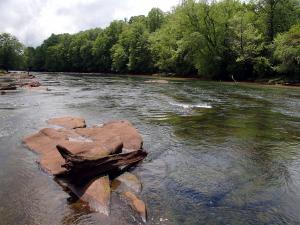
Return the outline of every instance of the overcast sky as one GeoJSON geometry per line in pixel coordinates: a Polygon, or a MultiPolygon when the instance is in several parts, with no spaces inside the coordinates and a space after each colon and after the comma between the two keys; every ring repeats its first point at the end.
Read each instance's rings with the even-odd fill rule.
{"type": "Polygon", "coordinates": [[[41,44],[43,40],[50,36],[53,33],[57,34],[62,33],[75,33],[82,30],[97,27],[106,27],[112,20],[128,18],[135,15],[147,14],[152,7],[158,7],[165,11],[169,10],[180,2],[180,0],[0,0],[0,32],[8,32],[16,36],[23,44],[34,46],[41,44]]]}

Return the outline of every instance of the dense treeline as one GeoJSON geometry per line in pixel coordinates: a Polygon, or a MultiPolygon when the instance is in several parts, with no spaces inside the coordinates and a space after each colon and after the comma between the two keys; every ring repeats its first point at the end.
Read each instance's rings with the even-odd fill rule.
{"type": "Polygon", "coordinates": [[[165,13],[156,8],[152,9],[147,16],[135,16],[128,20],[114,21],[105,29],[98,28],[85,31],[72,35],[68,34],[52,35],[37,48],[29,47],[20,52],[20,44],[12,37],[6,34],[0,35],[0,64],[4,69],[20,67],[19,57],[23,57],[23,66],[31,70],[40,71],[85,72],[107,72],[140,74],[147,73],[169,73],[183,75],[197,75],[210,79],[227,80],[231,79],[242,80],[251,80],[279,76],[283,76],[289,79],[300,79],[300,0],[254,0],[245,2],[237,0],[207,1],[186,0],[169,12],[165,13]],[[15,63],[7,65],[5,41],[8,37],[14,43],[16,51],[10,57],[16,59],[15,63]]]}

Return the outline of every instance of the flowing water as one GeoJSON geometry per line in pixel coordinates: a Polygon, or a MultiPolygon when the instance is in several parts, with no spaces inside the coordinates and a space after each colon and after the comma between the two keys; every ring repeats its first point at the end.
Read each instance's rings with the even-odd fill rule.
{"type": "Polygon", "coordinates": [[[114,224],[112,225],[140,223],[114,195],[112,202],[111,217],[107,218],[91,211],[82,203],[74,201],[51,177],[43,173],[35,162],[37,156],[25,148],[21,142],[22,137],[31,134],[44,127],[46,119],[68,115],[85,117],[88,125],[99,124],[112,120],[126,119],[130,121],[138,128],[144,139],[144,146],[149,152],[148,158],[134,171],[143,181],[142,197],[148,207],[148,224],[244,224],[300,224],[300,90],[250,85],[240,85],[190,80],[171,80],[168,84],[144,83],[150,78],[123,76],[76,76],[51,74],[38,76],[41,81],[50,88],[51,92],[19,91],[0,96],[0,224],[7,225],[17,224],[28,225],[114,224]]]}

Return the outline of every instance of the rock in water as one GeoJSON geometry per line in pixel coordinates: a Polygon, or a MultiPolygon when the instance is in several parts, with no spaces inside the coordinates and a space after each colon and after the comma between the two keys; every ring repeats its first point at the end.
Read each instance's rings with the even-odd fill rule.
{"type": "Polygon", "coordinates": [[[129,202],[132,208],[139,214],[143,221],[144,222],[146,222],[147,218],[147,215],[145,203],[141,200],[134,194],[131,192],[124,192],[123,195],[129,202]]]}
{"type": "Polygon", "coordinates": [[[72,117],[65,117],[61,118],[57,118],[51,119],[47,121],[48,124],[60,126],[68,129],[85,128],[86,126],[85,120],[84,118],[76,117],[78,118],[72,117]]]}
{"type": "Polygon", "coordinates": [[[87,142],[83,137],[76,133],[76,130],[46,128],[35,134],[28,137],[23,140],[27,147],[32,150],[41,155],[38,162],[43,170],[51,174],[56,175],[66,170],[61,166],[66,162],[62,157],[57,150],[56,146],[59,145],[63,146],[68,149],[71,153],[81,155],[79,156],[93,157],[106,156],[115,153],[120,152],[123,145],[120,138],[112,138],[113,141],[110,143],[105,145],[99,141],[95,141],[87,142]],[[77,139],[82,141],[69,141],[70,139],[74,140],[77,139]]]}
{"type": "Polygon", "coordinates": [[[126,121],[115,121],[104,124],[102,127],[96,127],[80,129],[76,129],[76,132],[81,135],[96,140],[109,143],[111,142],[111,138],[115,138],[116,136],[120,137],[120,138],[123,143],[123,150],[127,152],[134,151],[141,149],[142,149],[143,145],[143,141],[141,136],[138,132],[137,130],[130,122],[126,121]]]}
{"type": "Polygon", "coordinates": [[[106,215],[109,215],[110,207],[110,197],[111,193],[110,188],[110,182],[108,176],[104,176],[106,177],[101,177],[97,179],[89,184],[84,188],[83,189],[73,188],[73,192],[82,200],[89,203],[89,207],[94,211],[102,213],[106,215]]]}
{"type": "MultiPolygon", "coordinates": [[[[117,175],[114,173],[122,173],[142,160],[147,156],[147,152],[142,150],[143,142],[142,137],[129,121],[116,121],[105,124],[101,127],[97,127],[85,128],[86,124],[83,118],[64,117],[49,120],[48,123],[54,125],[62,126],[62,129],[46,128],[31,136],[24,138],[24,144],[30,149],[39,154],[39,158],[38,162],[42,169],[55,176],[57,182],[67,187],[82,200],[87,202],[92,209],[105,215],[109,215],[110,195],[110,183],[108,175],[117,175]]],[[[137,193],[141,191],[141,184],[137,177],[127,172],[117,178],[116,181],[120,182],[133,191],[137,193]]],[[[144,203],[131,192],[126,192],[125,195],[130,202],[132,207],[139,213],[144,221],[146,220],[146,208],[144,203]]]]}
{"type": "Polygon", "coordinates": [[[122,190],[129,189],[135,192],[136,193],[140,193],[142,189],[142,185],[140,181],[136,176],[131,173],[127,172],[126,172],[121,175],[113,180],[112,183],[112,188],[118,190],[118,189],[122,190]]]}

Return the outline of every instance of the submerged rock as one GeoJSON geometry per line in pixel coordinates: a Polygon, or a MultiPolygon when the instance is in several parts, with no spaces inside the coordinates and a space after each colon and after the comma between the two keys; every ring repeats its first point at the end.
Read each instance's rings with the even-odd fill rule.
{"type": "Polygon", "coordinates": [[[50,89],[48,87],[44,86],[33,87],[29,86],[24,86],[25,89],[32,91],[50,91],[50,89]]]}
{"type": "Polygon", "coordinates": [[[136,176],[131,173],[127,172],[125,172],[125,173],[116,178],[112,181],[112,189],[117,191],[119,190],[123,191],[127,189],[131,190],[137,193],[140,193],[142,189],[142,185],[140,181],[136,176]]]}
{"type": "Polygon", "coordinates": [[[72,190],[81,200],[89,203],[89,207],[93,210],[97,212],[102,213],[106,215],[109,215],[110,211],[110,197],[111,193],[110,188],[110,182],[108,176],[104,176],[106,177],[101,177],[92,182],[82,189],[74,188],[72,190]]]}
{"type": "Polygon", "coordinates": [[[147,215],[145,203],[134,194],[131,192],[124,192],[123,195],[128,201],[132,208],[139,214],[143,221],[144,222],[146,222],[147,218],[147,215]]]}
{"type": "Polygon", "coordinates": [[[68,129],[85,128],[86,126],[85,120],[84,118],[76,117],[65,117],[61,118],[57,118],[51,119],[47,121],[48,124],[60,126],[68,129]]]}

